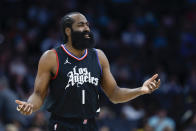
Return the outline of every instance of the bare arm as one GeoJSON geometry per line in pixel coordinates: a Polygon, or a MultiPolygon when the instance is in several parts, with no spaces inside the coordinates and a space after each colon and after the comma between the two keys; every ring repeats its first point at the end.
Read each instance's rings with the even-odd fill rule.
{"type": "Polygon", "coordinates": [[[35,111],[39,110],[43,103],[48,91],[48,85],[51,78],[51,72],[55,72],[57,65],[55,52],[51,50],[50,50],[46,52],[45,52],[40,59],[38,67],[38,70],[37,75],[35,80],[34,91],[32,94],[29,98],[27,102],[16,100],[16,102],[19,106],[18,107],[18,111],[25,115],[28,115],[35,111]]]}
{"type": "Polygon", "coordinates": [[[150,93],[152,92],[159,87],[160,83],[160,78],[158,81],[154,80],[158,77],[158,74],[155,75],[146,81],[144,83],[142,87],[137,88],[133,89],[123,88],[119,88],[115,80],[110,71],[110,68],[109,63],[105,55],[101,50],[96,50],[98,51],[98,55],[102,69],[102,82],[101,82],[103,90],[110,100],[111,101],[114,103],[121,103],[126,102],[135,98],[141,95],[150,93]]]}

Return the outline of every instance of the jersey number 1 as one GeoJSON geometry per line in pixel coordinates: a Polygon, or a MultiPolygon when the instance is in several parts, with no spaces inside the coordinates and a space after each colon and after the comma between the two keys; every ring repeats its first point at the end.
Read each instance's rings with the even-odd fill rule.
{"type": "Polygon", "coordinates": [[[82,104],[85,104],[85,90],[82,90],[82,104]]]}

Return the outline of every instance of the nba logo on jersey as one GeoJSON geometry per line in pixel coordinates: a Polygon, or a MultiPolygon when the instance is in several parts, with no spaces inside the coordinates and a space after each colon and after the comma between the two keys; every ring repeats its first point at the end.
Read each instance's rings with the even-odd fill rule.
{"type": "Polygon", "coordinates": [[[68,57],[64,63],[65,64],[72,64],[68,61],[68,57]]]}
{"type": "Polygon", "coordinates": [[[54,126],[54,130],[58,129],[57,128],[57,122],[54,126]]]}
{"type": "Polygon", "coordinates": [[[89,120],[85,119],[84,118],[83,124],[87,124],[87,121],[89,120]]]}

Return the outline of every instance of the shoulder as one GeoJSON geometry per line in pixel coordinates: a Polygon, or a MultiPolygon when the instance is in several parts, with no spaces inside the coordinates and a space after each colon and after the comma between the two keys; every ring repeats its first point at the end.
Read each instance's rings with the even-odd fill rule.
{"type": "Polygon", "coordinates": [[[97,53],[100,63],[102,67],[109,65],[108,59],[107,58],[104,52],[100,49],[95,49],[97,53]]]}
{"type": "Polygon", "coordinates": [[[53,67],[55,65],[58,58],[56,51],[54,49],[52,50],[48,50],[43,53],[39,61],[39,65],[44,65],[46,67],[53,67]]]}
{"type": "Polygon", "coordinates": [[[95,49],[97,53],[98,57],[100,60],[105,59],[106,55],[104,53],[101,49],[95,49]]]}
{"type": "Polygon", "coordinates": [[[56,57],[56,52],[53,48],[53,50],[48,50],[43,53],[40,59],[41,60],[46,60],[55,59],[56,57]]]}
{"type": "Polygon", "coordinates": [[[98,57],[103,58],[101,57],[106,57],[105,53],[100,49],[96,49],[95,47],[95,49],[97,53],[98,57]]]}

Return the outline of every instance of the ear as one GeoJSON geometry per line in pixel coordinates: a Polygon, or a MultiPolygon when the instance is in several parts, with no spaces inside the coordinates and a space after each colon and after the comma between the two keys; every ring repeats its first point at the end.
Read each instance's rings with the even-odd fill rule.
{"type": "Polygon", "coordinates": [[[71,34],[71,29],[69,28],[65,28],[65,32],[67,36],[70,36],[71,34]]]}

